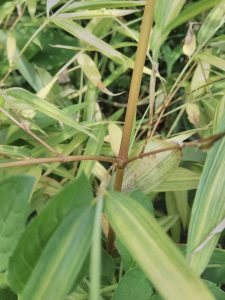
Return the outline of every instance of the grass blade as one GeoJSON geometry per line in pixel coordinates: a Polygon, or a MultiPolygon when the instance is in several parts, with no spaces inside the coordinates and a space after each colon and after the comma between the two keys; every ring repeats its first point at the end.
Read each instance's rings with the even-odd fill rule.
{"type": "Polygon", "coordinates": [[[111,225],[120,240],[130,253],[164,299],[169,300],[191,300],[189,299],[207,300],[214,299],[201,281],[188,266],[181,254],[153,217],[141,206],[131,198],[126,196],[121,193],[112,193],[108,193],[105,205],[105,209],[111,225]]]}

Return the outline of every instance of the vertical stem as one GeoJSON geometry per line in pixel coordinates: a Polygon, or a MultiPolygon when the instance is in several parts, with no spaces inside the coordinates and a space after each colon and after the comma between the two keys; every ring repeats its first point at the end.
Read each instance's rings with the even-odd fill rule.
{"type": "Polygon", "coordinates": [[[119,153],[118,158],[125,161],[128,157],[128,153],[131,134],[133,124],[135,119],[136,113],[136,108],[139,94],[140,90],[142,76],[148,47],[150,34],[153,21],[154,6],[155,0],[147,0],[145,8],[144,13],[138,45],[134,67],[128,100],[128,104],[126,113],[124,126],[122,139],[119,153]]]}
{"type": "MultiPolygon", "coordinates": [[[[147,0],[146,3],[142,22],[137,50],[133,72],[131,82],[127,108],[123,132],[118,158],[122,161],[128,160],[128,154],[132,128],[136,115],[136,108],[138,100],[140,89],[142,76],[147,52],[149,44],[149,39],[152,26],[153,22],[155,0],[147,0]]],[[[115,191],[121,191],[124,173],[124,169],[117,168],[116,173],[115,185],[114,186],[115,191]]],[[[115,236],[113,232],[112,228],[110,228],[108,238],[108,251],[112,253],[114,249],[114,242],[115,236]]]]}

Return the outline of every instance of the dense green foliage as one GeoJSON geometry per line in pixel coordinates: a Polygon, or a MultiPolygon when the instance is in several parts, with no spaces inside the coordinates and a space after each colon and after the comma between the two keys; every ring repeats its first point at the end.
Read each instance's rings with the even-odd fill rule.
{"type": "Polygon", "coordinates": [[[225,299],[225,247],[223,230],[225,226],[225,139],[217,134],[225,132],[225,95],[224,91],[225,67],[225,0],[134,0],[91,0],[15,0],[11,1],[3,0],[0,4],[0,159],[0,300],[109,300],[154,300],[225,299]],[[135,64],[136,53],[140,35],[140,29],[146,2],[154,5],[154,20],[144,67],[137,108],[129,106],[131,110],[136,110],[136,121],[129,125],[132,129],[129,150],[129,160],[121,161],[121,142],[132,72],[139,68],[135,64]],[[121,191],[114,192],[115,173],[125,168],[121,191]],[[108,242],[111,229],[115,232],[115,249],[110,249],[108,242]],[[146,152],[154,152],[145,156],[146,152]]]}

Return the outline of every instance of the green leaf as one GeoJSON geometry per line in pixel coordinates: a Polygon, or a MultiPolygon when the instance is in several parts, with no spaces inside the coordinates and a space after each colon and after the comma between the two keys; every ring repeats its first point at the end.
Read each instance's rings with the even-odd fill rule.
{"type": "Polygon", "coordinates": [[[113,228],[116,234],[121,241],[136,261],[147,277],[152,283],[164,299],[169,300],[183,300],[198,299],[198,300],[215,299],[210,294],[204,285],[187,264],[185,260],[179,251],[153,217],[141,206],[135,201],[121,193],[107,193],[107,198],[105,204],[106,213],[113,228]]]}
{"type": "Polygon", "coordinates": [[[16,300],[18,299],[16,294],[15,294],[11,291],[9,287],[3,287],[5,288],[0,288],[0,299],[3,300],[16,300]]]}
{"type": "Polygon", "coordinates": [[[62,17],[66,19],[80,20],[84,19],[101,18],[112,18],[125,16],[131,14],[135,12],[137,12],[137,10],[133,9],[109,9],[101,8],[103,9],[95,10],[89,10],[67,13],[60,14],[60,17],[62,17]]]}
{"type": "MultiPolygon", "coordinates": [[[[180,151],[174,150],[159,153],[139,159],[131,162],[126,166],[123,184],[123,192],[130,192],[136,189],[140,189],[144,194],[148,194],[151,192],[171,175],[175,171],[179,164],[181,159],[181,155],[180,151]]],[[[146,145],[144,153],[154,151],[171,146],[171,142],[166,140],[156,140],[152,140],[146,145]]]]}
{"type": "MultiPolygon", "coordinates": [[[[211,256],[219,238],[219,233],[215,234],[212,237],[210,234],[224,218],[225,212],[225,175],[224,177],[225,169],[225,160],[221,158],[225,157],[225,140],[224,138],[215,144],[209,152],[206,160],[197,192],[193,204],[189,228],[188,239],[187,254],[188,260],[192,268],[199,274],[204,270],[211,256]]],[[[225,114],[220,123],[219,132],[225,132],[225,114]]]]}
{"type": "Polygon", "coordinates": [[[11,88],[7,90],[7,100],[10,101],[14,101],[18,103],[25,103],[37,110],[56,120],[76,129],[77,130],[83,132],[88,135],[92,136],[85,127],[80,125],[64,112],[58,108],[53,104],[44,100],[24,89],[20,88],[11,88]]]}
{"type": "Polygon", "coordinates": [[[4,271],[7,267],[9,258],[13,251],[16,245],[24,230],[28,214],[29,206],[29,199],[30,199],[34,183],[34,178],[30,176],[22,175],[17,176],[12,176],[1,182],[0,183],[0,245],[0,271],[4,271]]]}
{"type": "MultiPolygon", "coordinates": [[[[96,140],[91,139],[89,138],[88,142],[87,142],[85,150],[83,154],[86,155],[99,155],[101,150],[105,135],[105,126],[103,125],[101,125],[94,129],[94,133],[96,138],[96,140]]],[[[85,173],[85,175],[89,178],[90,178],[92,170],[96,162],[94,161],[82,161],[80,164],[79,170],[78,174],[85,173]]]]}
{"type": "Polygon", "coordinates": [[[166,29],[168,24],[174,20],[179,14],[185,2],[185,0],[162,0],[160,1],[156,1],[155,10],[155,25],[152,33],[151,40],[151,47],[153,50],[153,58],[154,56],[157,61],[157,56],[159,55],[159,51],[160,47],[166,38],[169,33],[165,34],[163,33],[166,29]]]}
{"type": "Polygon", "coordinates": [[[143,6],[145,5],[145,1],[140,0],[138,1],[128,1],[116,0],[106,1],[102,0],[100,1],[96,1],[74,2],[66,6],[65,7],[62,11],[64,12],[81,10],[86,9],[84,10],[107,8],[122,8],[139,6],[143,6]]]}
{"type": "Polygon", "coordinates": [[[89,299],[92,300],[99,300],[100,296],[101,278],[101,219],[103,207],[103,200],[104,199],[100,198],[97,203],[96,210],[95,218],[94,220],[92,238],[91,250],[90,271],[90,292],[89,299]]]}
{"type": "Polygon", "coordinates": [[[58,4],[62,1],[60,0],[47,0],[46,9],[47,15],[48,17],[51,10],[52,9],[58,4]]]}
{"type": "Polygon", "coordinates": [[[225,300],[225,292],[215,284],[213,282],[207,281],[206,280],[204,281],[210,290],[213,295],[214,295],[217,300],[225,300]]]}
{"type": "Polygon", "coordinates": [[[189,170],[184,168],[178,167],[166,180],[161,183],[155,189],[154,187],[154,191],[160,192],[167,191],[179,191],[197,189],[200,178],[200,174],[189,170]]]}
{"type": "Polygon", "coordinates": [[[93,225],[94,211],[93,207],[88,207],[81,213],[76,210],[72,210],[67,216],[65,216],[61,223],[50,239],[35,267],[27,283],[21,296],[21,300],[38,300],[42,299],[55,300],[62,300],[70,290],[79,273],[86,258],[90,248],[92,229],[93,225]]]}
{"type": "MultiPolygon", "coordinates": [[[[133,60],[127,57],[115,49],[110,45],[105,42],[101,39],[96,36],[88,30],[82,27],[77,23],[70,20],[64,18],[59,15],[56,16],[58,17],[51,18],[52,23],[53,22],[59,27],[70,33],[70,34],[74,36],[81,41],[93,47],[98,51],[105,55],[107,57],[119,64],[124,66],[125,67],[133,68],[134,64],[133,60]]],[[[150,70],[146,68],[144,70],[145,73],[150,74],[150,70]]]]}
{"type": "Polygon", "coordinates": [[[204,45],[204,43],[214,36],[214,35],[218,30],[224,23],[225,11],[225,0],[223,0],[216,6],[212,9],[204,21],[199,31],[197,36],[197,40],[199,45],[200,46],[204,45]]]}
{"type": "Polygon", "coordinates": [[[153,293],[153,289],[149,281],[143,273],[139,268],[134,268],[126,273],[123,277],[119,283],[117,288],[112,298],[112,300],[122,300],[126,299],[133,300],[139,299],[140,300],[149,300],[149,298],[153,293]]]}
{"type": "Polygon", "coordinates": [[[200,53],[197,55],[197,59],[198,57],[199,59],[204,61],[213,66],[223,71],[225,71],[225,60],[221,58],[218,56],[214,55],[209,52],[202,52],[204,53],[200,53]]]}
{"type": "Polygon", "coordinates": [[[220,0],[200,0],[202,1],[193,2],[189,4],[186,5],[183,10],[179,15],[178,17],[171,21],[165,29],[165,30],[167,33],[167,34],[172,30],[180,25],[185,23],[192,19],[196,16],[211,8],[215,6],[222,1],[220,0]]]}
{"type": "Polygon", "coordinates": [[[17,292],[21,293],[29,279],[43,252],[47,246],[49,241],[65,217],[72,211],[77,211],[77,213],[82,213],[90,204],[93,197],[90,186],[85,177],[81,175],[80,177],[66,186],[55,196],[51,200],[45,209],[42,210],[42,213],[29,224],[25,232],[19,242],[10,260],[9,269],[9,279],[11,287],[17,292]]]}
{"type": "Polygon", "coordinates": [[[29,13],[31,17],[34,17],[36,12],[37,6],[37,0],[27,0],[27,4],[29,13]]]}

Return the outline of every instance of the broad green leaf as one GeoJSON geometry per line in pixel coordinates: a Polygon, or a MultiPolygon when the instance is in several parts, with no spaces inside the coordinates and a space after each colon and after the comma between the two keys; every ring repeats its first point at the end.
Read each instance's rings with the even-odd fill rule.
{"type": "Polygon", "coordinates": [[[118,285],[112,298],[112,300],[126,300],[124,299],[135,300],[137,299],[142,300],[149,300],[149,298],[153,293],[153,289],[149,281],[140,269],[136,267],[136,268],[133,269],[127,272],[122,278],[118,285]]]}
{"type": "Polygon", "coordinates": [[[199,31],[197,36],[197,40],[199,45],[200,46],[204,45],[204,43],[214,36],[214,35],[220,27],[224,24],[225,10],[225,0],[223,0],[216,6],[212,9],[204,21],[199,31]]]}
{"type": "Polygon", "coordinates": [[[120,193],[111,192],[107,194],[105,205],[105,210],[111,225],[118,237],[143,271],[147,277],[165,300],[184,300],[197,299],[199,300],[214,299],[202,282],[194,273],[188,265],[182,255],[153,217],[141,206],[131,198],[120,193]]]}
{"type": "Polygon", "coordinates": [[[93,196],[89,184],[83,175],[80,177],[66,186],[56,195],[51,200],[45,209],[42,210],[41,214],[32,221],[28,226],[25,232],[21,238],[10,260],[9,271],[9,278],[11,287],[17,292],[21,293],[28,281],[36,265],[54,233],[69,213],[76,210],[78,214],[83,212],[90,203],[93,196]]]}
{"type": "Polygon", "coordinates": [[[200,178],[200,174],[184,168],[178,167],[166,180],[161,183],[155,188],[154,187],[154,191],[160,192],[167,191],[177,191],[188,190],[197,189],[200,178]]]}
{"type": "Polygon", "coordinates": [[[58,108],[53,104],[43,99],[42,99],[26,90],[21,88],[12,88],[7,90],[7,97],[9,101],[14,101],[18,103],[24,103],[29,105],[35,109],[41,112],[54,119],[76,129],[77,130],[85,133],[90,136],[92,136],[85,127],[80,125],[74,120],[64,112],[58,108]]]}
{"type": "Polygon", "coordinates": [[[88,207],[81,213],[76,210],[72,210],[69,214],[64,217],[61,223],[50,239],[38,261],[21,295],[21,300],[38,300],[42,299],[55,300],[63,300],[72,287],[74,282],[77,278],[89,251],[90,247],[94,213],[94,207],[88,207]]]}
{"type": "Polygon", "coordinates": [[[5,286],[7,287],[1,288],[0,289],[0,299],[3,300],[16,300],[18,299],[17,295],[12,292],[9,287],[5,286]]]}
{"type": "MultiPolygon", "coordinates": [[[[224,219],[225,211],[225,178],[224,174],[225,170],[225,160],[221,158],[225,157],[225,140],[224,138],[215,144],[209,152],[206,161],[194,201],[192,210],[188,236],[187,257],[190,264],[197,274],[201,274],[208,262],[219,239],[219,233],[216,234],[205,244],[210,234],[219,224],[224,219]]],[[[225,116],[224,114],[217,132],[225,132],[225,116]]]]}
{"type": "Polygon", "coordinates": [[[4,271],[7,267],[9,258],[13,251],[15,247],[25,228],[27,218],[29,209],[29,202],[31,195],[34,183],[34,178],[30,176],[22,175],[17,176],[12,176],[0,182],[0,244],[0,271],[4,271]]]}

